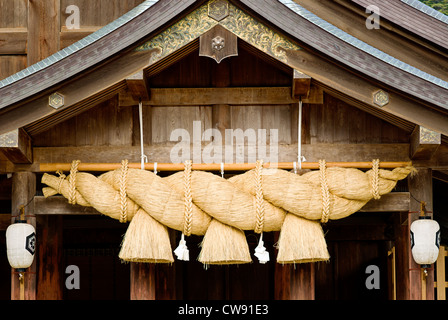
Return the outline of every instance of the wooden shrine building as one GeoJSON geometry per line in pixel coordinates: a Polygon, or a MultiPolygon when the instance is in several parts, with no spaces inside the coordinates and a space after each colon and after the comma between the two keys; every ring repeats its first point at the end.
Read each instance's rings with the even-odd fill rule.
{"type": "MultiPolygon", "coordinates": [[[[6,254],[5,231],[23,207],[27,222],[36,226],[37,248],[33,264],[24,274],[25,299],[313,299],[446,300],[445,248],[448,244],[448,43],[448,18],[415,0],[389,0],[349,0],[321,1],[309,0],[90,0],[0,1],[0,299],[20,299],[17,272],[9,266],[6,254]],[[265,132],[268,145],[276,143],[279,163],[298,161],[298,149],[308,162],[372,162],[412,162],[418,173],[399,182],[392,192],[368,203],[352,216],[323,224],[330,261],[283,266],[275,261],[278,232],[265,232],[264,241],[272,259],[268,263],[210,266],[207,270],[197,260],[202,236],[188,236],[190,262],[176,260],[173,264],[122,263],[117,255],[128,224],[106,217],[94,209],[70,204],[62,196],[43,197],[41,180],[51,164],[89,163],[118,164],[124,159],[140,165],[142,145],[149,164],[172,163],[171,151],[185,135],[194,140],[182,160],[192,159],[194,163],[204,162],[203,150],[210,142],[202,134],[211,127],[225,137],[227,128],[265,132]],[[424,275],[411,256],[409,226],[419,216],[421,200],[425,202],[427,213],[441,224],[441,242],[439,260],[424,275]],[[373,289],[366,286],[368,266],[378,266],[380,284],[373,289]],[[79,267],[79,289],[66,287],[69,266],[79,267]],[[185,133],[172,139],[176,128],[185,133]]],[[[258,234],[245,232],[251,253],[257,244],[258,234]]],[[[236,146],[243,149],[243,162],[249,162],[248,141],[236,146]]],[[[180,232],[169,230],[173,249],[180,240],[180,232]]],[[[160,169],[158,174],[163,177],[174,173],[160,169]]],[[[226,179],[236,172],[224,171],[226,179]]],[[[214,163],[228,162],[219,156],[214,163]]]]}

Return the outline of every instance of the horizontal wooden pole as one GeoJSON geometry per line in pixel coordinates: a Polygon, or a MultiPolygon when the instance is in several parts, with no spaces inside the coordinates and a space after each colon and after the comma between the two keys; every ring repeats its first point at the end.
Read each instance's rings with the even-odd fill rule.
{"type": "MultiPolygon", "coordinates": [[[[114,170],[121,167],[121,163],[81,163],[77,166],[79,171],[101,172],[114,170]]],[[[327,167],[355,168],[364,169],[372,168],[372,162],[326,162],[327,167]]],[[[39,166],[39,172],[70,171],[71,167],[71,163],[41,163],[39,166]]],[[[256,164],[254,163],[228,163],[223,165],[224,171],[246,171],[255,168],[256,164]]],[[[157,163],[157,171],[180,171],[184,170],[184,163],[179,163],[175,164],[171,163],[157,163]]],[[[221,164],[217,163],[206,164],[208,163],[194,164],[192,166],[192,170],[211,171],[221,171],[221,164]]],[[[290,170],[294,168],[294,162],[281,162],[279,163],[267,163],[263,164],[263,167],[268,168],[274,168],[290,170]]],[[[380,162],[380,168],[387,169],[391,169],[399,167],[403,167],[412,165],[412,162],[380,162]]],[[[302,169],[319,169],[319,162],[302,162],[302,169]]],[[[144,163],[144,170],[155,170],[155,163],[144,163]]],[[[141,164],[139,163],[129,163],[127,167],[141,169],[141,164]]]]}

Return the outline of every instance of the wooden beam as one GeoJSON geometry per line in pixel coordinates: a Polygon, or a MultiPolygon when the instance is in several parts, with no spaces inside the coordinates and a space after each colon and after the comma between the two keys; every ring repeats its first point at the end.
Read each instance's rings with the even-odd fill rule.
{"type": "Polygon", "coordinates": [[[441,144],[441,134],[437,132],[427,129],[424,127],[417,125],[410,137],[410,158],[414,160],[430,160],[437,150],[441,144]]]}
{"type": "Polygon", "coordinates": [[[21,55],[26,54],[27,50],[27,35],[28,31],[27,28],[0,28],[0,55],[21,55]]]}
{"type": "Polygon", "coordinates": [[[187,106],[210,105],[224,104],[235,105],[273,105],[290,104],[295,102],[291,97],[291,88],[287,87],[235,87],[231,88],[152,88],[150,93],[151,97],[149,104],[156,106],[187,106]]]}
{"type": "MultiPolygon", "coordinates": [[[[34,198],[35,216],[46,215],[99,215],[100,213],[95,209],[91,207],[85,207],[77,205],[69,205],[67,199],[62,196],[54,196],[46,198],[42,196],[36,196],[34,198]]],[[[358,212],[394,212],[401,211],[405,205],[409,205],[409,193],[403,192],[404,193],[398,192],[396,193],[392,193],[385,195],[384,194],[380,200],[372,200],[366,204],[367,205],[358,212]]]]}
{"type": "MultiPolygon", "coordinates": [[[[34,213],[34,202],[32,201],[36,191],[36,177],[34,173],[28,172],[19,172],[13,174],[12,191],[11,223],[20,215],[20,207],[25,205],[25,217],[28,223],[36,227],[36,219],[34,213]]],[[[37,282],[36,273],[37,259],[35,257],[32,265],[28,268],[24,274],[24,285],[25,289],[24,298],[26,300],[36,300],[36,286],[37,282]]],[[[12,269],[11,278],[11,300],[20,300],[20,288],[18,276],[14,269],[12,269]]]]}
{"type": "Polygon", "coordinates": [[[293,77],[292,90],[292,98],[296,100],[308,98],[310,92],[311,82],[311,77],[301,72],[296,69],[294,69],[293,77]]]}
{"type": "Polygon", "coordinates": [[[366,204],[359,212],[401,212],[408,211],[409,206],[410,202],[410,196],[409,192],[392,192],[384,195],[378,200],[373,199],[366,204]]]}
{"type": "Polygon", "coordinates": [[[32,144],[30,136],[26,133],[24,129],[20,128],[11,131],[7,133],[0,135],[0,151],[5,155],[7,159],[13,163],[32,163],[32,144]]]}
{"type": "MultiPolygon", "coordinates": [[[[322,158],[328,161],[370,161],[373,159],[380,159],[380,161],[409,161],[409,144],[342,144],[338,145],[332,144],[306,144],[302,146],[303,154],[309,162],[315,162],[322,158]]],[[[76,159],[89,163],[107,162],[118,163],[127,158],[130,162],[140,162],[140,147],[136,146],[130,147],[102,146],[95,146],[93,147],[63,147],[41,148],[34,148],[34,164],[53,162],[64,163],[69,163],[76,159]]],[[[165,163],[170,162],[170,152],[176,143],[165,143],[167,144],[153,145],[144,150],[150,161],[165,163]]],[[[296,161],[297,157],[297,144],[278,145],[278,162],[296,161]]]]}
{"type": "Polygon", "coordinates": [[[126,78],[126,82],[128,89],[129,94],[130,94],[134,101],[134,105],[139,103],[140,100],[146,102],[150,100],[149,97],[149,88],[147,87],[147,83],[145,79],[145,76],[142,70],[126,78]]]}

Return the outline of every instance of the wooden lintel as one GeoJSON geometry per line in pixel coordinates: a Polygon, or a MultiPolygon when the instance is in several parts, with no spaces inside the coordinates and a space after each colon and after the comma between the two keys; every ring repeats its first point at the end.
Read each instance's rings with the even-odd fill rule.
{"type": "Polygon", "coordinates": [[[13,55],[26,54],[27,50],[27,35],[28,31],[27,28],[0,28],[0,55],[13,55]]]}
{"type": "MultiPolygon", "coordinates": [[[[224,87],[222,88],[154,88],[150,89],[150,100],[146,103],[153,106],[178,106],[219,105],[280,105],[296,103],[297,101],[291,95],[291,87],[238,87],[228,88],[224,87]]],[[[316,104],[323,103],[323,91],[315,86],[311,86],[308,94],[306,98],[302,97],[303,103],[316,104]]],[[[125,105],[128,98],[123,96],[121,104],[125,105]]]]}
{"type": "MultiPolygon", "coordinates": [[[[67,199],[61,196],[54,196],[46,198],[42,196],[35,196],[34,199],[35,215],[99,215],[100,213],[95,209],[91,207],[85,207],[77,205],[70,205],[67,200],[67,199]]],[[[409,193],[405,192],[395,192],[384,195],[378,200],[372,200],[365,205],[359,212],[401,212],[409,210],[409,193]]]]}
{"type": "Polygon", "coordinates": [[[410,158],[414,160],[430,160],[437,150],[441,144],[441,134],[437,132],[433,131],[421,126],[417,125],[411,135],[410,140],[410,158]]]}
{"type": "Polygon", "coordinates": [[[295,69],[293,74],[292,89],[292,98],[296,100],[303,99],[301,100],[308,98],[309,94],[310,94],[311,84],[311,77],[295,69]]]}
{"type": "Polygon", "coordinates": [[[409,211],[410,198],[410,194],[407,192],[394,192],[387,194],[383,195],[379,200],[372,200],[367,203],[359,212],[404,212],[409,211]]]}
{"type": "Polygon", "coordinates": [[[20,128],[11,131],[7,133],[0,135],[0,151],[5,155],[7,159],[13,163],[17,164],[21,164],[32,163],[32,146],[31,139],[24,129],[20,128]]]}
{"type": "Polygon", "coordinates": [[[151,98],[149,102],[152,106],[189,106],[226,104],[231,105],[273,105],[290,104],[295,102],[290,95],[291,88],[287,87],[240,87],[226,88],[151,88],[151,98]]]}
{"type": "MultiPolygon", "coordinates": [[[[325,159],[329,162],[336,161],[370,161],[373,159],[380,159],[380,161],[409,161],[409,144],[342,144],[338,145],[332,144],[306,144],[302,146],[302,151],[308,161],[314,162],[320,159],[325,159]]],[[[96,146],[88,147],[72,147],[34,148],[34,163],[32,166],[42,163],[71,163],[74,159],[78,159],[86,163],[101,163],[106,161],[112,163],[120,163],[123,159],[127,159],[131,162],[140,162],[140,146],[127,147],[119,146],[96,146]]],[[[170,155],[172,148],[178,143],[165,143],[167,144],[153,145],[144,148],[145,153],[151,162],[167,163],[171,162],[170,155]]],[[[278,147],[278,162],[283,162],[294,161],[297,157],[297,144],[284,145],[280,144],[278,147]]],[[[27,168],[23,167],[17,167],[17,169],[28,170],[34,171],[36,168],[31,167],[27,168]]],[[[255,152],[256,148],[251,151],[255,152]]],[[[202,147],[206,147],[204,143],[202,147]]]]}

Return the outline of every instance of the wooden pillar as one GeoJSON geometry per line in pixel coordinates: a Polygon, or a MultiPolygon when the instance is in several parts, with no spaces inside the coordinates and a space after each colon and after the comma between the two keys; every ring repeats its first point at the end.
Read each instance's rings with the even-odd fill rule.
{"type": "MultiPolygon", "coordinates": [[[[36,220],[34,214],[34,205],[32,200],[34,197],[36,190],[36,177],[34,173],[28,172],[18,172],[13,174],[12,187],[12,204],[11,213],[12,217],[11,222],[13,223],[16,218],[20,215],[20,210],[21,206],[25,206],[24,212],[27,222],[35,227],[36,227],[36,220]]],[[[24,300],[36,300],[36,258],[35,258],[32,265],[28,268],[24,274],[24,300]]],[[[11,278],[11,300],[20,300],[20,287],[18,275],[14,269],[12,269],[11,278]]],[[[36,230],[36,236],[38,239],[39,235],[36,230]]]]}
{"type": "Polygon", "coordinates": [[[156,265],[148,263],[136,263],[132,262],[130,270],[131,274],[130,279],[130,300],[156,300],[156,265]]]}
{"type": "Polygon", "coordinates": [[[289,264],[285,265],[276,264],[275,269],[275,300],[315,300],[315,263],[305,263],[293,265],[289,264]]]}
{"type": "Polygon", "coordinates": [[[410,225],[418,218],[420,210],[420,201],[425,201],[427,211],[433,212],[432,172],[431,169],[422,168],[418,170],[417,174],[409,178],[409,190],[412,196],[411,198],[409,212],[405,218],[402,213],[402,218],[398,227],[398,236],[396,241],[397,263],[397,300],[434,300],[434,267],[428,268],[428,275],[424,278],[422,269],[414,260],[412,256],[410,242],[410,225]]]}
{"type": "Polygon", "coordinates": [[[62,223],[63,215],[40,215],[37,219],[37,229],[38,233],[37,244],[37,254],[36,258],[38,263],[38,274],[37,295],[37,300],[62,300],[63,296],[63,281],[62,258],[62,223]]]}

